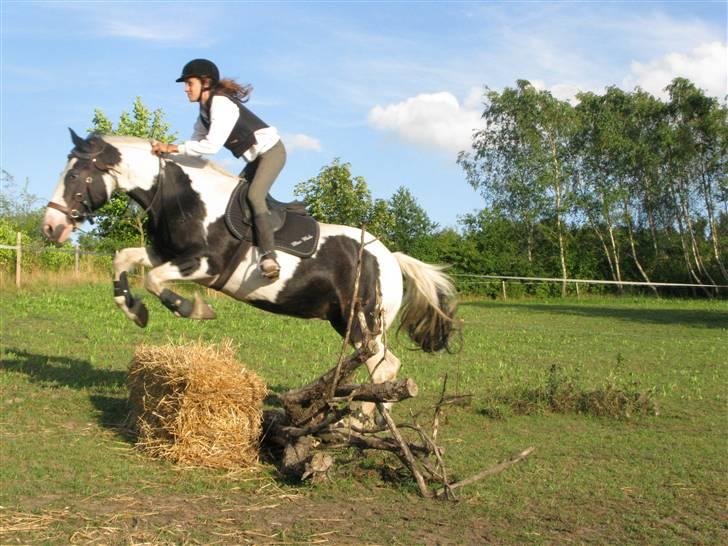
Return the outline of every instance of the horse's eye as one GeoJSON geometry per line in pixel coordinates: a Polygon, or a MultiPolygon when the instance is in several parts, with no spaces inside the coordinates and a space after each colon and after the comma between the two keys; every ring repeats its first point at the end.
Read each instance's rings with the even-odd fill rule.
{"type": "Polygon", "coordinates": [[[68,176],[70,179],[74,179],[78,178],[78,174],[72,171],[73,172],[70,172],[68,176]]]}

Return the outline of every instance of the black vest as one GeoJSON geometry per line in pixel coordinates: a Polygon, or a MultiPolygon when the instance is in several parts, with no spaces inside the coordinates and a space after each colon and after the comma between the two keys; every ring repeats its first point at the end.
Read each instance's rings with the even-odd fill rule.
{"type": "MultiPolygon", "coordinates": [[[[258,130],[269,127],[269,126],[249,110],[238,100],[228,97],[238,107],[239,113],[239,117],[230,135],[224,144],[224,147],[230,150],[236,158],[240,158],[246,150],[257,143],[254,133],[258,130]]],[[[210,115],[209,106],[200,105],[200,120],[203,126],[208,130],[210,126],[210,115]]],[[[208,103],[212,103],[212,96],[208,103]]]]}

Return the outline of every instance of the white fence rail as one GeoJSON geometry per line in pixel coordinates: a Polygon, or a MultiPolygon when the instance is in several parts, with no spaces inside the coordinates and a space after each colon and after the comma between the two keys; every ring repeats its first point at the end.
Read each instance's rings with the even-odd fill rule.
{"type": "Polygon", "coordinates": [[[579,285],[614,285],[621,286],[668,287],[700,288],[704,290],[708,290],[717,291],[723,289],[728,289],[728,285],[708,284],[678,283],[649,282],[641,281],[618,281],[610,280],[559,278],[533,277],[518,276],[496,275],[460,274],[452,274],[453,277],[460,278],[475,279],[470,281],[471,284],[491,284],[500,283],[502,296],[505,300],[507,297],[507,281],[521,281],[525,283],[544,282],[560,284],[574,284],[578,297],[579,293],[579,285]]]}
{"type": "MultiPolygon", "coordinates": [[[[502,298],[507,299],[507,281],[520,281],[527,283],[542,282],[563,284],[573,284],[576,288],[577,295],[579,295],[579,285],[608,285],[627,286],[672,287],[697,288],[716,291],[728,289],[728,285],[706,284],[650,282],[638,281],[617,281],[611,280],[533,277],[497,275],[462,274],[452,274],[453,277],[470,279],[470,284],[489,284],[500,283],[502,298]]],[[[113,256],[113,253],[107,253],[83,250],[76,245],[73,249],[65,248],[42,247],[22,245],[21,233],[17,233],[16,245],[6,245],[0,244],[0,249],[13,250],[16,254],[16,267],[15,273],[16,287],[20,287],[22,283],[22,269],[21,265],[23,252],[53,252],[74,254],[74,274],[79,275],[79,259],[80,255],[113,256]]]]}

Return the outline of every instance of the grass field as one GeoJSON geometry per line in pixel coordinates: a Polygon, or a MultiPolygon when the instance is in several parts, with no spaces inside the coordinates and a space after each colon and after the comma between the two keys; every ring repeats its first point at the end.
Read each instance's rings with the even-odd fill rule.
{"type": "Polygon", "coordinates": [[[532,445],[537,449],[527,461],[462,490],[458,503],[419,499],[414,484],[397,471],[397,462],[378,454],[345,453],[330,481],[316,486],[284,483],[270,466],[236,473],[180,468],[142,456],[119,426],[126,414],[125,373],[136,344],[232,338],[239,344],[238,358],[260,374],[274,390],[300,386],[337,362],[340,341],[328,324],[273,316],[224,298],[212,298],[219,320],[199,323],[175,318],[149,296],[150,325],[143,331],[126,320],[112,302],[110,283],[4,291],[0,305],[2,321],[2,370],[0,374],[0,544],[264,543],[373,544],[595,543],[728,544],[726,456],[728,452],[728,303],[716,302],[598,299],[534,301],[463,301],[459,312],[465,323],[460,354],[429,356],[411,349],[404,337],[392,345],[404,364],[402,374],[416,379],[421,396],[396,408],[395,417],[429,409],[437,399],[445,373],[450,394],[473,394],[469,405],[448,408],[440,434],[450,472],[465,478],[532,445]],[[609,386],[643,394],[656,404],[659,415],[605,417],[573,412],[554,412],[534,395],[555,382],[555,369],[559,380],[589,393],[609,386]]]}

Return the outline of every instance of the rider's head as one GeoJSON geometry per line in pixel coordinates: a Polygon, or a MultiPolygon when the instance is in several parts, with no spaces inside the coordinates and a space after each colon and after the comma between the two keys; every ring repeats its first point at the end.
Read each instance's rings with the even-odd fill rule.
{"type": "Polygon", "coordinates": [[[183,68],[181,76],[176,81],[185,83],[185,91],[190,102],[199,102],[220,80],[219,70],[214,63],[206,59],[194,59],[186,64],[183,68]]]}

